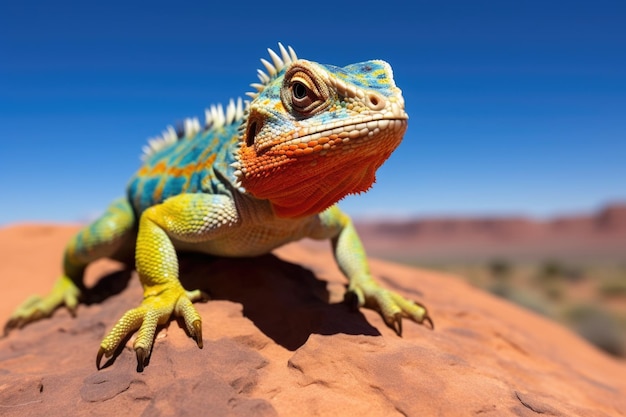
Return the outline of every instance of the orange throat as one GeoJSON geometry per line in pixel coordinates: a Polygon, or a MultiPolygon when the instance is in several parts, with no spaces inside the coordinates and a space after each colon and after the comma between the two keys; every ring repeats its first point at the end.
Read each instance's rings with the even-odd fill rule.
{"type": "Polygon", "coordinates": [[[339,143],[331,150],[326,153],[312,152],[305,154],[287,156],[280,146],[257,155],[253,147],[241,147],[240,152],[240,159],[246,168],[246,172],[241,179],[242,186],[255,198],[269,200],[277,216],[291,218],[303,217],[319,213],[348,195],[367,191],[374,184],[376,171],[400,143],[404,129],[402,131],[380,137],[374,140],[363,138],[348,144],[339,143]]]}

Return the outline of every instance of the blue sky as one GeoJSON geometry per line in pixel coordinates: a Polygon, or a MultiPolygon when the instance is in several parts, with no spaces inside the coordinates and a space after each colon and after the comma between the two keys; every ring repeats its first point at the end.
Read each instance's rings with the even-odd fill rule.
{"type": "Polygon", "coordinates": [[[4,2],[0,18],[0,224],[27,221],[85,221],[100,212],[110,200],[122,194],[127,180],[138,167],[140,150],[146,139],[188,116],[202,116],[206,106],[245,94],[268,47],[275,48],[278,41],[294,46],[300,57],[341,66],[377,57],[391,62],[397,83],[403,90],[411,121],[403,143],[379,172],[377,183],[369,193],[344,200],[341,207],[355,216],[524,214],[541,217],[594,210],[609,202],[626,199],[626,2],[592,1],[388,1],[376,3],[344,2],[241,3],[200,1],[106,2],[4,2]]]}

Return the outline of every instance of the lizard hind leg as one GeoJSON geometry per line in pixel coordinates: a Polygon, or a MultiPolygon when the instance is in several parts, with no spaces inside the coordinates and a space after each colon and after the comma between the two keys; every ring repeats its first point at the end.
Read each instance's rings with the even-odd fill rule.
{"type": "Polygon", "coordinates": [[[51,291],[46,296],[32,296],[19,306],[11,315],[4,328],[4,334],[7,335],[12,329],[21,328],[30,323],[52,315],[57,308],[65,306],[73,316],[84,292],[83,279],[84,270],[89,263],[103,257],[112,256],[124,248],[126,244],[134,238],[133,230],[135,222],[133,210],[127,200],[122,198],[114,201],[102,215],[92,223],[82,228],[69,242],[65,250],[63,265],[63,274],[55,283],[51,291]]]}
{"type": "Polygon", "coordinates": [[[81,292],[71,279],[66,276],[62,276],[56,283],[50,293],[45,297],[34,295],[25,300],[13,313],[5,325],[4,330],[4,335],[7,335],[12,329],[21,328],[30,323],[49,316],[61,305],[65,305],[74,317],[79,300],[81,292]]]}

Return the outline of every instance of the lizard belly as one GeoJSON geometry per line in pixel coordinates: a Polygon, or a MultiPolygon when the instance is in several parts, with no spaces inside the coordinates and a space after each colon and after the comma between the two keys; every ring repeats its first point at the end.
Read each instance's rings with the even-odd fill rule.
{"type": "Polygon", "coordinates": [[[268,253],[274,249],[287,243],[299,240],[309,235],[307,224],[290,225],[293,227],[286,227],[280,224],[270,224],[248,227],[240,227],[222,236],[205,241],[197,242],[186,242],[174,240],[174,245],[177,250],[200,252],[218,256],[237,257],[257,256],[268,253]]]}

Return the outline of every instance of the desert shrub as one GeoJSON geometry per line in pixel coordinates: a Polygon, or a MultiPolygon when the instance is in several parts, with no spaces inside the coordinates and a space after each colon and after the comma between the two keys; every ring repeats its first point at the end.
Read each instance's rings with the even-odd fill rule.
{"type": "Polygon", "coordinates": [[[542,298],[535,295],[533,293],[521,290],[502,283],[497,283],[489,288],[489,292],[507,300],[517,305],[532,311],[538,314],[548,317],[552,317],[550,307],[542,298]]]}
{"type": "Polygon", "coordinates": [[[505,299],[510,299],[511,295],[512,297],[513,289],[508,285],[504,283],[498,282],[488,287],[487,290],[492,294],[505,299]]]}
{"type": "Polygon", "coordinates": [[[571,266],[566,268],[563,272],[564,272],[564,276],[567,281],[571,283],[576,283],[581,281],[585,279],[586,275],[586,271],[581,267],[571,266]]]}
{"type": "Polygon", "coordinates": [[[554,282],[544,286],[543,290],[545,295],[552,301],[555,302],[563,300],[565,296],[566,291],[564,285],[558,282],[554,282]]]}
{"type": "Polygon", "coordinates": [[[619,278],[606,281],[600,284],[598,291],[600,295],[606,298],[622,297],[626,295],[626,277],[619,277],[619,278]]]}
{"type": "Polygon", "coordinates": [[[596,306],[584,305],[572,308],[566,315],[573,328],[584,338],[594,345],[610,354],[617,356],[626,356],[626,344],[621,326],[616,318],[606,311],[596,306]]]}
{"type": "Polygon", "coordinates": [[[586,278],[586,272],[582,267],[576,266],[566,265],[556,260],[549,260],[538,266],[538,272],[534,280],[534,285],[540,289],[547,297],[554,301],[559,301],[566,295],[566,288],[568,284],[575,284],[586,278]]]}
{"type": "Polygon", "coordinates": [[[494,259],[488,264],[488,268],[492,277],[499,281],[505,281],[509,279],[512,273],[513,268],[510,262],[504,259],[494,259]]]}
{"type": "Polygon", "coordinates": [[[565,273],[565,268],[559,261],[553,260],[549,260],[544,262],[540,269],[540,279],[547,281],[553,281],[557,280],[562,277],[565,273]]]}

